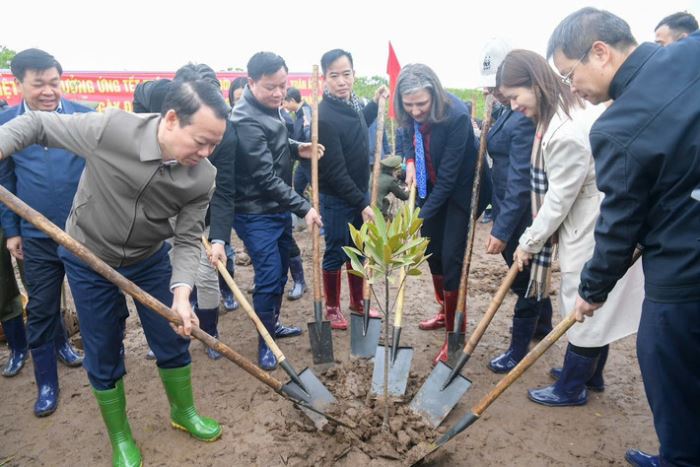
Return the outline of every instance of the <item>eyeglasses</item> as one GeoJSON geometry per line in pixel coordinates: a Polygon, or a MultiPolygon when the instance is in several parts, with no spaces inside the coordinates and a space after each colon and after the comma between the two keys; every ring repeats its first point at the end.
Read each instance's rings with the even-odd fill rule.
{"type": "Polygon", "coordinates": [[[566,85],[570,87],[572,85],[573,77],[574,72],[577,66],[582,63],[582,62],[588,55],[591,50],[592,46],[590,46],[585,52],[577,61],[566,75],[562,76],[561,77],[562,82],[566,85]]]}

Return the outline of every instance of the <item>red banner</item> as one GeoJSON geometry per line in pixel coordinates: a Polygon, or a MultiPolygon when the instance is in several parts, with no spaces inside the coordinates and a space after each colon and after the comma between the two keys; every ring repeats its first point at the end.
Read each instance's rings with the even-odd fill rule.
{"type": "MultiPolygon", "coordinates": [[[[103,111],[107,108],[118,108],[129,111],[133,110],[133,94],[137,85],[141,82],[173,77],[175,72],[113,72],[109,71],[81,72],[64,71],[61,84],[64,97],[77,102],[95,106],[98,111],[103,111]]],[[[4,99],[11,105],[16,105],[22,100],[14,78],[9,70],[0,69],[0,99],[4,99]]],[[[289,86],[299,89],[303,97],[310,98],[311,92],[311,73],[289,73],[289,86]]],[[[216,72],[221,84],[222,93],[226,99],[232,81],[239,76],[245,76],[245,72],[216,72]]]]}

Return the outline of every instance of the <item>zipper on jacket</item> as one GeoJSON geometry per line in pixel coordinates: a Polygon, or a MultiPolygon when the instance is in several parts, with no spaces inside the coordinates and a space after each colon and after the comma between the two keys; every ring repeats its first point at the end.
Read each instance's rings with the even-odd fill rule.
{"type": "Polygon", "coordinates": [[[161,165],[154,171],[148,180],[139,193],[134,203],[134,213],[131,224],[130,229],[124,242],[122,245],[122,254],[123,252],[122,266],[127,257],[125,249],[132,234],[137,216],[137,211],[140,200],[153,179],[158,173],[162,166],[161,165]]]}

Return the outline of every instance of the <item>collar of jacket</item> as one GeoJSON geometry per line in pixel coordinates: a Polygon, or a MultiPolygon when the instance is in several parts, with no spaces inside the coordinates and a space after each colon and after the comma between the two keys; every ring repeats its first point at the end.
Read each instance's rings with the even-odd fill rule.
{"type": "Polygon", "coordinates": [[[144,123],[141,127],[144,136],[141,140],[139,156],[142,162],[158,161],[162,160],[162,154],[159,142],[158,141],[158,130],[161,117],[159,114],[141,114],[146,121],[144,123]]]}
{"type": "Polygon", "coordinates": [[[272,109],[263,105],[257,100],[248,86],[246,86],[245,90],[244,88],[243,98],[247,102],[252,105],[259,110],[269,115],[282,119],[279,108],[275,109],[272,109]]]}
{"type": "Polygon", "coordinates": [[[360,115],[354,110],[352,106],[337,99],[323,99],[320,103],[331,106],[339,112],[344,113],[348,115],[355,116],[359,119],[360,115]]]}
{"type": "MultiPolygon", "coordinates": [[[[69,101],[61,97],[59,103],[57,107],[54,111],[62,114],[70,114],[74,113],[74,108],[69,101]]],[[[27,111],[26,101],[22,100],[16,107],[16,115],[19,116],[23,114],[27,111]]]]}
{"type": "Polygon", "coordinates": [[[617,99],[623,93],[625,89],[637,74],[651,57],[663,47],[650,43],[643,43],[636,48],[627,58],[615,74],[609,88],[609,96],[613,99],[617,99]]]}

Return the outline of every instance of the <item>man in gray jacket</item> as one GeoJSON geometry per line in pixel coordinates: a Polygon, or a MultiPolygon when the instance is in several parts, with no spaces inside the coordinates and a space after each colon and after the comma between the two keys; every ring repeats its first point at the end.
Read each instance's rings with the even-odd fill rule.
{"type": "MultiPolygon", "coordinates": [[[[184,323],[173,332],[167,320],[137,303],[137,308],[148,344],[155,354],[157,365],[171,406],[171,424],[200,440],[213,441],[221,435],[221,427],[216,421],[199,415],[193,405],[191,382],[191,361],[188,349],[192,323],[199,323],[188,302],[199,260],[199,241],[204,228],[204,216],[213,191],[216,171],[206,159],[222,139],[226,126],[227,109],[220,91],[206,81],[175,82],[165,97],[162,114],[137,115],[115,110],[100,114],[61,115],[48,112],[28,112],[0,128],[0,158],[6,157],[31,144],[64,148],[85,157],[86,164],[66,226],[67,232],[123,275],[162,302],[169,303],[184,323]],[[168,254],[169,246],[164,240],[174,236],[172,266],[168,254]],[[168,221],[177,216],[174,228],[168,221]]],[[[124,297],[117,287],[93,271],[62,246],[58,254],[64,262],[80,321],[85,353],[84,365],[109,432],[115,465],[139,466],[142,456],[132,437],[127,419],[122,378],[125,373],[123,345],[127,309],[124,297]]]]}

